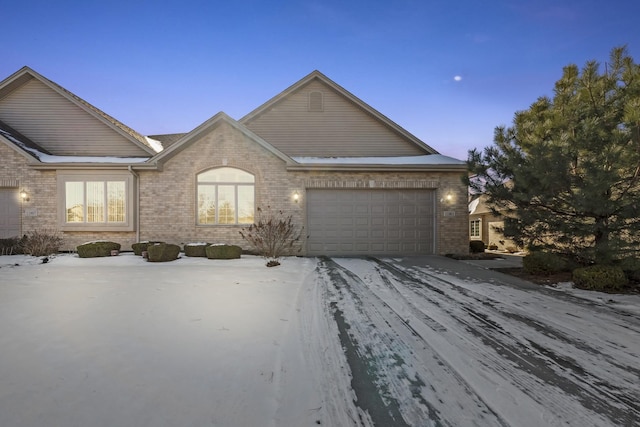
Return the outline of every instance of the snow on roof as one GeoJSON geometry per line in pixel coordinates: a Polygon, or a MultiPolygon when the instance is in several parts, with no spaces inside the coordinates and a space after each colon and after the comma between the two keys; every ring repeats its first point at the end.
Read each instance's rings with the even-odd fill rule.
{"type": "Polygon", "coordinates": [[[19,147],[33,155],[36,155],[35,152],[42,154],[44,154],[35,149],[30,147],[24,142],[15,137],[14,135],[5,130],[1,129],[0,130],[0,135],[12,142],[19,147]]]}
{"type": "Polygon", "coordinates": [[[27,144],[8,132],[0,129],[0,134],[27,152],[33,155],[43,163],[116,163],[120,164],[137,163],[141,163],[147,161],[150,157],[126,157],[104,156],[62,156],[46,154],[37,149],[28,146],[27,144]]]}
{"type": "Polygon", "coordinates": [[[36,154],[40,161],[44,163],[116,163],[120,164],[137,163],[142,163],[148,160],[148,157],[122,157],[100,156],[62,156],[48,155],[40,153],[41,154],[36,154]]]}
{"type": "Polygon", "coordinates": [[[465,164],[465,162],[451,157],[437,154],[432,155],[410,156],[384,157],[292,157],[296,162],[304,164],[365,164],[370,165],[374,164],[385,165],[460,165],[465,164]]]}
{"type": "Polygon", "coordinates": [[[161,142],[155,139],[154,139],[147,136],[144,137],[146,141],[156,153],[160,153],[164,148],[161,142]]]}
{"type": "Polygon", "coordinates": [[[473,214],[479,205],[480,199],[479,197],[469,203],[468,209],[470,214],[473,214]]]}

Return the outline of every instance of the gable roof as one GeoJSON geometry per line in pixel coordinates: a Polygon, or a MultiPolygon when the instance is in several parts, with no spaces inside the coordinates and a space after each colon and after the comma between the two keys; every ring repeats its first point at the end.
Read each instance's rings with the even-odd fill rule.
{"type": "Polygon", "coordinates": [[[160,153],[151,158],[149,162],[161,163],[169,159],[185,148],[212,129],[221,123],[227,123],[258,144],[288,164],[296,163],[290,157],[283,153],[240,123],[223,112],[219,112],[190,132],[185,134],[160,153]]]}
{"type": "Polygon", "coordinates": [[[42,153],[50,155],[51,153],[28,138],[5,123],[0,120],[0,135],[2,136],[13,145],[21,151],[28,154],[33,158],[38,159],[36,153],[42,153]]]}
{"type": "Polygon", "coordinates": [[[309,74],[240,119],[239,122],[246,125],[271,109],[276,104],[283,100],[292,94],[315,80],[319,81],[333,90],[392,131],[400,136],[426,154],[439,154],[437,151],[403,128],[383,114],[366,103],[341,86],[330,79],[318,70],[315,70],[309,74]]]}
{"type": "Polygon", "coordinates": [[[122,136],[151,155],[158,153],[145,137],[99,109],[95,107],[76,95],[54,82],[41,75],[30,68],[25,66],[7,78],[0,82],[0,99],[4,98],[12,92],[33,79],[35,79],[63,97],[122,136]]]}
{"type": "Polygon", "coordinates": [[[154,140],[159,141],[164,149],[165,149],[172,145],[186,135],[186,133],[176,133],[172,134],[149,135],[147,137],[154,140]]]}
{"type": "Polygon", "coordinates": [[[109,157],[101,156],[97,157],[77,156],[64,156],[54,155],[5,123],[0,120],[0,142],[4,143],[22,155],[29,161],[29,165],[34,168],[43,170],[47,169],[72,168],[113,168],[115,164],[124,167],[135,164],[140,164],[147,161],[150,157],[137,157],[133,158],[119,157],[109,157]]]}

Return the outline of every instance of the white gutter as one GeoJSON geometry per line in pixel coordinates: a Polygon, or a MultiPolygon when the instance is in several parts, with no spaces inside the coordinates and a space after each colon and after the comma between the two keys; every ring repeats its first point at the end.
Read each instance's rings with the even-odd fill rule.
{"type": "Polygon", "coordinates": [[[128,171],[134,176],[136,184],[135,185],[136,189],[135,204],[135,217],[136,239],[136,243],[140,241],[140,178],[138,174],[133,170],[132,165],[128,165],[128,171]]]}

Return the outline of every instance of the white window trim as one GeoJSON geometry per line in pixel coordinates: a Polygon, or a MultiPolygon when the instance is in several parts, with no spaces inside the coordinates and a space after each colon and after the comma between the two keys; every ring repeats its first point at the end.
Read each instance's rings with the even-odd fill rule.
{"type": "Polygon", "coordinates": [[[134,222],[134,179],[132,175],[125,171],[58,171],[57,176],[57,194],[58,222],[59,226],[62,231],[135,231],[134,222]],[[116,181],[125,182],[125,194],[126,200],[125,217],[125,221],[120,223],[70,223],[66,222],[66,182],[77,182],[79,181],[83,182],[92,181],[116,181]]]}
{"type": "Polygon", "coordinates": [[[254,221],[256,216],[256,183],[255,174],[244,169],[231,166],[218,166],[198,172],[195,177],[195,189],[196,193],[195,198],[195,221],[197,227],[235,227],[240,226],[244,227],[250,225],[250,223],[238,223],[238,212],[239,196],[238,188],[242,186],[253,187],[253,195],[254,221]],[[199,185],[208,185],[215,186],[216,204],[215,218],[216,222],[212,223],[199,223],[199,185]],[[219,186],[234,186],[235,208],[235,223],[219,223],[217,202],[219,186]],[[237,169],[253,176],[254,183],[226,181],[212,182],[214,181],[199,182],[198,179],[199,175],[221,168],[237,169]]]}
{"type": "Polygon", "coordinates": [[[469,221],[469,232],[470,238],[479,239],[483,238],[482,237],[482,220],[480,219],[473,219],[469,221]],[[473,229],[472,224],[477,221],[478,225],[478,233],[477,235],[473,235],[473,229]]]}

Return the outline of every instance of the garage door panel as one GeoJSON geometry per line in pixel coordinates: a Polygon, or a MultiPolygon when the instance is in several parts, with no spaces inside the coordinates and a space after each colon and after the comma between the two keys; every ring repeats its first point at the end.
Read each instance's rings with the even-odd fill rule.
{"type": "Polygon", "coordinates": [[[390,239],[396,240],[400,238],[401,237],[401,233],[400,230],[388,230],[387,235],[388,239],[392,240],[390,239]]]}
{"type": "Polygon", "coordinates": [[[374,217],[376,218],[371,218],[371,222],[372,226],[377,227],[386,225],[385,224],[385,218],[383,217],[374,217]]]}
{"type": "Polygon", "coordinates": [[[355,222],[356,226],[368,226],[370,222],[369,218],[365,218],[359,217],[355,219],[355,222]]]}
{"type": "MultiPolygon", "coordinates": [[[[370,201],[375,202],[383,202],[388,199],[389,195],[389,194],[382,192],[368,192],[369,196],[368,196],[370,201]]],[[[363,193],[367,191],[365,190],[364,189],[363,193]]]]}
{"type": "Polygon", "coordinates": [[[414,241],[419,239],[419,233],[415,230],[403,230],[402,233],[402,238],[408,240],[414,241]]]}
{"type": "Polygon", "coordinates": [[[0,238],[5,238],[18,237],[20,233],[20,204],[18,194],[18,190],[14,188],[0,188],[0,238]]]}
{"type": "Polygon", "coordinates": [[[370,236],[371,238],[381,240],[385,238],[386,237],[385,234],[384,230],[376,229],[374,230],[372,230],[370,236]]]}
{"type": "Polygon", "coordinates": [[[398,252],[400,252],[402,247],[399,243],[389,243],[386,248],[387,251],[391,253],[398,252]]]}
{"type": "Polygon", "coordinates": [[[410,205],[403,205],[402,208],[402,215],[417,215],[418,213],[418,211],[417,206],[413,205],[409,206],[410,205]]]}
{"type": "Polygon", "coordinates": [[[383,253],[386,252],[385,249],[385,244],[380,242],[375,242],[377,243],[371,243],[369,247],[370,251],[373,252],[383,253]]]}
{"type": "Polygon", "coordinates": [[[349,205],[342,205],[344,206],[340,206],[339,209],[341,214],[352,214],[354,209],[353,206],[349,205]]]}
{"type": "Polygon", "coordinates": [[[357,215],[361,215],[369,213],[370,209],[370,207],[369,205],[365,205],[359,204],[355,206],[355,214],[357,215]]]}
{"type": "Polygon", "coordinates": [[[435,190],[384,190],[362,189],[337,190],[333,189],[309,189],[306,196],[307,204],[309,242],[307,247],[309,255],[334,255],[393,254],[412,255],[434,253],[435,243],[434,211],[435,197],[435,190]]]}

